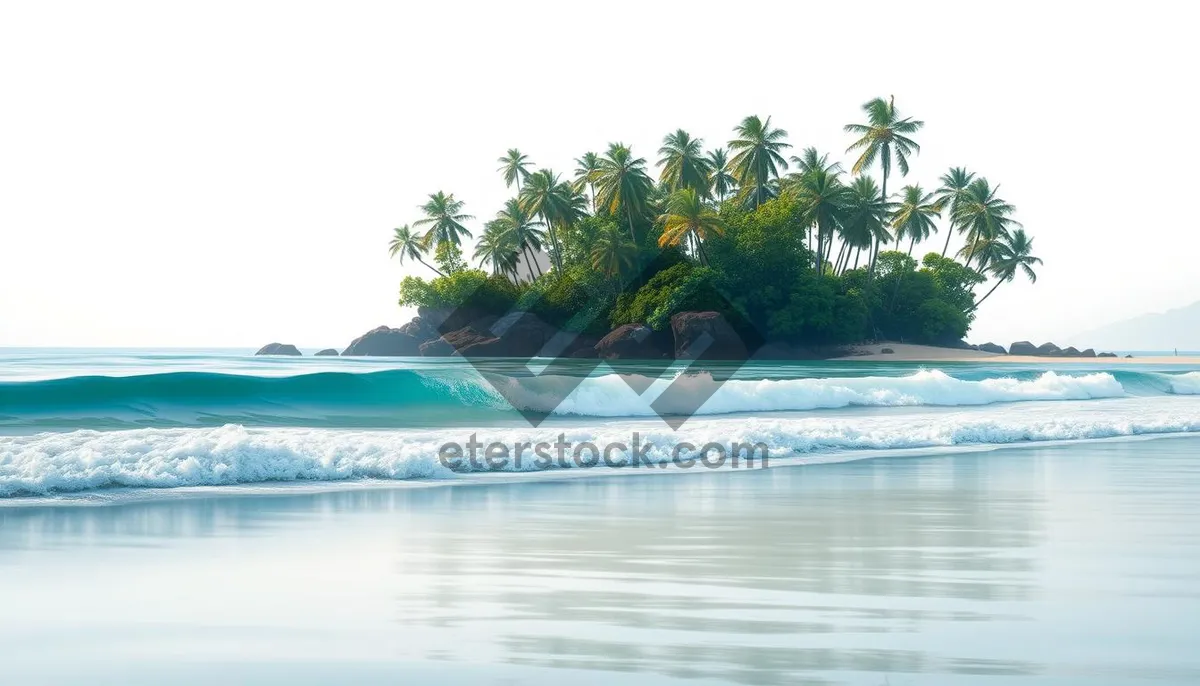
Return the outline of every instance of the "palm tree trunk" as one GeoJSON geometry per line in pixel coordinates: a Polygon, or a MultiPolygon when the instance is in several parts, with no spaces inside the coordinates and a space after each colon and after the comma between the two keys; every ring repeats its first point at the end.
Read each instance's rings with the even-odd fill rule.
{"type": "Polygon", "coordinates": [[[594,183],[589,182],[589,187],[591,198],[592,215],[595,216],[596,214],[596,196],[595,192],[594,183]]]}
{"type": "Polygon", "coordinates": [[[973,311],[993,293],[1004,280],[999,278],[996,283],[988,292],[985,296],[975,303],[972,306],[970,311],[973,311]]]}
{"type": "Polygon", "coordinates": [[[910,242],[910,247],[908,250],[908,256],[911,257],[914,246],[915,248],[916,235],[914,234],[910,242]]]}
{"type": "Polygon", "coordinates": [[[441,271],[425,262],[419,257],[416,258],[422,265],[438,274],[440,276],[446,276],[441,271]]]}
{"type": "MultiPolygon", "coordinates": [[[[876,262],[880,247],[880,240],[877,235],[875,242],[875,247],[871,257],[868,275],[868,283],[872,280],[874,275],[876,262]]],[[[886,221],[886,201],[888,196],[886,192],[888,176],[887,170],[884,166],[882,175],[881,196],[883,211],[885,216],[884,220],[886,221]]]]}
{"type": "Polygon", "coordinates": [[[847,245],[843,242],[840,250],[839,250],[837,258],[834,264],[833,270],[833,274],[836,275],[839,273],[839,268],[841,264],[843,257],[846,252],[847,245]]]}
{"type": "Polygon", "coordinates": [[[863,247],[859,246],[856,248],[855,255],[854,265],[853,269],[858,269],[859,262],[861,255],[862,248],[863,247]]]}
{"type": "Polygon", "coordinates": [[[945,258],[951,238],[954,232],[954,223],[955,222],[951,221],[947,230],[947,237],[945,245],[941,255],[942,258],[945,258]]]}
{"type": "Polygon", "coordinates": [[[524,244],[522,249],[527,261],[527,269],[529,273],[531,284],[535,279],[533,268],[535,261],[532,251],[530,249],[528,244],[524,244]]]}

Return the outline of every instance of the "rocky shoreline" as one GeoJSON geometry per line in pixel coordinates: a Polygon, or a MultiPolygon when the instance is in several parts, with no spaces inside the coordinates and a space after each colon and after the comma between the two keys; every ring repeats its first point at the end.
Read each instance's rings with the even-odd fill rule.
{"type": "MultiPolygon", "coordinates": [[[[712,311],[685,311],[672,316],[670,331],[656,331],[641,323],[620,325],[602,337],[564,332],[528,312],[516,312],[500,317],[460,311],[448,312],[421,309],[416,317],[398,328],[380,326],[351,341],[339,356],[416,357],[553,357],[614,359],[797,360],[819,360],[856,355],[856,346],[817,347],[750,341],[738,334],[722,314],[712,311]]],[[[1069,358],[1116,358],[1115,354],[1092,349],[1060,348],[1051,342],[1036,346],[1028,341],[1016,341],[1007,348],[990,342],[980,345],[959,344],[948,348],[1024,357],[1069,358]]],[[[257,351],[256,355],[302,355],[295,346],[273,342],[257,351]]],[[[336,348],[318,351],[317,356],[338,356],[336,348]]],[[[892,349],[882,348],[885,355],[892,349]]]]}

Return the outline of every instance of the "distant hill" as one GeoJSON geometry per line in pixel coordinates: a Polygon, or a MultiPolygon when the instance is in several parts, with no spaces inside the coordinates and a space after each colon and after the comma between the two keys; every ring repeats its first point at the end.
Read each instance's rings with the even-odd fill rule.
{"type": "Polygon", "coordinates": [[[1162,313],[1146,314],[1105,326],[1070,337],[1070,343],[1108,350],[1151,350],[1162,351],[1175,349],[1193,351],[1200,350],[1200,301],[1187,306],[1162,313]]]}

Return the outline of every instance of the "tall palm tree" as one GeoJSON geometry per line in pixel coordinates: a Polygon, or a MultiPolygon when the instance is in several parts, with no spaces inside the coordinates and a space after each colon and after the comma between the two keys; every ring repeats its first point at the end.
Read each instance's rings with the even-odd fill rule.
{"type": "Polygon", "coordinates": [[[722,202],[736,187],[736,179],[731,172],[731,166],[729,162],[726,148],[717,148],[709,152],[708,159],[711,170],[710,186],[718,202],[722,202]]]}
{"type": "Polygon", "coordinates": [[[944,258],[948,250],[949,244],[957,226],[955,217],[963,200],[966,196],[967,190],[974,178],[974,174],[961,167],[956,167],[951,169],[939,179],[942,185],[935,192],[939,209],[948,210],[950,223],[945,245],[941,255],[944,258]]]}
{"type": "Polygon", "coordinates": [[[654,183],[646,173],[646,160],[634,157],[629,147],[621,143],[612,143],[600,162],[601,167],[597,178],[598,204],[613,216],[625,215],[628,221],[631,238],[637,243],[634,220],[646,215],[649,197],[654,183]]]}
{"type": "Polygon", "coordinates": [[[672,191],[688,188],[697,190],[701,197],[708,197],[710,193],[710,177],[712,170],[712,163],[703,153],[703,139],[693,138],[683,128],[676,131],[665,136],[659,150],[660,158],[658,165],[663,167],[659,180],[672,191]]]}
{"type": "Polygon", "coordinates": [[[787,169],[787,162],[780,153],[782,149],[792,147],[784,141],[788,133],[782,129],[771,129],[769,116],[764,122],[757,116],[747,116],[734,130],[738,137],[729,142],[729,148],[736,153],[731,161],[735,175],[746,196],[747,203],[756,208],[776,194],[773,181],[781,169],[787,169]]]}
{"type": "Polygon", "coordinates": [[[960,200],[957,210],[951,215],[959,229],[967,234],[967,244],[961,252],[965,257],[967,267],[977,257],[980,248],[985,248],[991,242],[1004,237],[1014,228],[1018,228],[1022,225],[1010,216],[1016,212],[1015,207],[997,196],[999,186],[991,187],[987,179],[982,177],[971,182],[960,200]]]}
{"type": "MultiPolygon", "coordinates": [[[[887,203],[887,183],[892,167],[893,157],[902,175],[906,176],[909,170],[908,157],[920,151],[920,146],[906,135],[914,133],[923,127],[923,122],[909,118],[900,118],[895,106],[893,97],[886,101],[881,98],[873,99],[862,106],[868,117],[867,124],[847,124],[844,128],[846,132],[859,134],[860,138],[847,148],[847,152],[862,149],[861,154],[852,167],[853,174],[859,175],[878,160],[882,175],[881,198],[887,203]]],[[[871,264],[870,273],[874,273],[874,257],[871,264]]]]}
{"type": "Polygon", "coordinates": [[[932,193],[925,193],[919,185],[907,185],[900,191],[900,201],[891,216],[891,223],[895,230],[895,237],[898,243],[906,236],[911,240],[907,255],[911,256],[915,243],[924,241],[932,234],[938,232],[933,218],[941,215],[940,205],[932,193]]]}
{"type": "Polygon", "coordinates": [[[493,220],[486,223],[484,230],[476,245],[473,256],[478,259],[481,267],[486,264],[492,264],[493,274],[507,274],[517,278],[518,248],[510,229],[500,220],[493,220]]]}
{"type": "Polygon", "coordinates": [[[610,276],[618,275],[633,268],[637,258],[637,246],[621,232],[619,225],[609,222],[597,235],[590,253],[593,268],[610,276]]]}
{"type": "Polygon", "coordinates": [[[497,159],[501,166],[497,171],[502,173],[507,187],[512,187],[515,182],[518,193],[523,182],[529,178],[530,174],[528,167],[533,164],[526,155],[522,154],[517,148],[507,150],[506,155],[497,159]]]}
{"type": "Polygon", "coordinates": [[[674,247],[686,240],[693,246],[693,252],[702,264],[708,263],[703,247],[703,242],[711,235],[724,235],[726,226],[724,221],[715,210],[704,204],[696,188],[683,188],[672,193],[668,200],[665,212],[658,218],[663,224],[663,231],[658,242],[659,248],[674,247]]]}
{"type": "Polygon", "coordinates": [[[546,239],[546,235],[543,229],[546,223],[534,220],[534,215],[526,211],[518,199],[509,199],[502,210],[497,213],[496,221],[512,234],[513,239],[526,258],[526,263],[531,282],[534,278],[533,268],[537,267],[539,277],[542,272],[535,258],[536,252],[541,250],[546,239]]]}
{"type": "Polygon", "coordinates": [[[562,246],[559,236],[559,229],[571,226],[585,214],[586,199],[575,190],[570,183],[561,180],[560,176],[547,169],[542,169],[531,174],[522,191],[520,198],[520,207],[530,215],[540,215],[548,228],[556,269],[562,270],[562,246]]]}
{"type": "Polygon", "coordinates": [[[448,195],[440,191],[429,195],[429,200],[420,207],[427,217],[415,221],[414,226],[428,226],[424,239],[427,248],[436,248],[441,242],[449,242],[456,246],[460,245],[462,236],[472,237],[472,233],[461,223],[475,218],[461,212],[465,202],[456,200],[453,194],[448,195]]]}
{"type": "Polygon", "coordinates": [[[841,228],[846,215],[845,209],[850,202],[849,189],[841,182],[839,173],[818,166],[795,179],[794,187],[798,203],[803,213],[804,224],[817,229],[817,247],[814,266],[819,273],[823,273],[825,262],[832,250],[832,241],[835,231],[841,228]]]}
{"type": "Polygon", "coordinates": [[[976,308],[994,292],[1001,283],[1011,282],[1014,278],[1018,271],[1022,271],[1031,283],[1036,283],[1037,277],[1032,266],[1042,264],[1042,260],[1032,255],[1033,245],[1033,239],[1027,236],[1023,229],[1018,228],[999,240],[1000,248],[998,257],[991,263],[989,271],[997,278],[996,284],[978,301],[973,304],[972,311],[976,308]]]}
{"type": "Polygon", "coordinates": [[[848,200],[844,208],[843,227],[844,238],[857,249],[855,264],[857,269],[857,256],[863,249],[868,250],[869,258],[868,274],[873,272],[879,246],[893,239],[887,228],[887,218],[895,205],[882,198],[879,187],[870,176],[857,176],[849,187],[848,200]]]}
{"type": "Polygon", "coordinates": [[[408,225],[394,229],[393,237],[389,244],[389,256],[394,257],[399,256],[400,263],[403,264],[406,258],[412,259],[441,276],[445,276],[442,272],[424,261],[423,257],[428,249],[423,237],[411,231],[408,225]]]}
{"type": "Polygon", "coordinates": [[[595,184],[601,169],[600,163],[601,159],[599,155],[593,152],[588,152],[575,160],[577,167],[575,171],[575,187],[580,193],[586,187],[589,191],[592,215],[596,214],[596,197],[595,184]]]}

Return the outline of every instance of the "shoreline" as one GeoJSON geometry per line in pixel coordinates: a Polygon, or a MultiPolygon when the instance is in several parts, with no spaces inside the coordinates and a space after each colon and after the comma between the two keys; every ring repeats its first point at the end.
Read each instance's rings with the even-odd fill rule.
{"type": "Polygon", "coordinates": [[[898,343],[882,343],[864,346],[853,346],[854,354],[830,358],[827,361],[853,361],[858,360],[872,362],[890,361],[901,362],[961,362],[965,363],[990,362],[1010,364],[1087,364],[1104,365],[1153,364],[1200,365],[1200,356],[1152,356],[1128,358],[1124,357],[1061,357],[1008,355],[967,349],[898,343]],[[895,351],[887,354],[881,352],[884,347],[895,351]]]}

